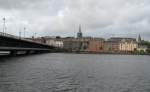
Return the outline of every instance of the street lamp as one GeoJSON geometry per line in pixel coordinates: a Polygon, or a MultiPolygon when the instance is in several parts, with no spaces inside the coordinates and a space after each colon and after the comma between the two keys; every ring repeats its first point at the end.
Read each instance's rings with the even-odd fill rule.
{"type": "Polygon", "coordinates": [[[26,32],[26,28],[24,26],[24,37],[25,39],[26,32]]]}
{"type": "Polygon", "coordinates": [[[21,30],[19,30],[19,39],[21,39],[21,30]]]}
{"type": "Polygon", "coordinates": [[[34,33],[34,38],[36,38],[37,33],[34,33]]]}
{"type": "Polygon", "coordinates": [[[6,20],[4,16],[3,21],[3,36],[5,33],[5,29],[6,31],[5,24],[6,20]]]}

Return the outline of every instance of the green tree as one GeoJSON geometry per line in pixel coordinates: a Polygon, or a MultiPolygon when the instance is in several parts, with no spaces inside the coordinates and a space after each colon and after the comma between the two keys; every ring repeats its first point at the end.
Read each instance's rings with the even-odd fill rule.
{"type": "Polygon", "coordinates": [[[149,54],[150,54],[150,48],[145,51],[149,54]]]}
{"type": "Polygon", "coordinates": [[[150,42],[148,41],[142,41],[142,42],[138,44],[143,45],[144,45],[148,47],[149,49],[150,47],[150,42]]]}

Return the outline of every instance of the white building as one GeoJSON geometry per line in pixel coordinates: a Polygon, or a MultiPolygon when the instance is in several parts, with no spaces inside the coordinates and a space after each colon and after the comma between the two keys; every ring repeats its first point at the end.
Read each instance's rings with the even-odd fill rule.
{"type": "Polygon", "coordinates": [[[138,46],[138,43],[134,41],[128,41],[122,40],[119,44],[119,50],[122,51],[127,51],[131,52],[137,50],[138,46]]]}
{"type": "Polygon", "coordinates": [[[143,45],[139,45],[137,50],[139,51],[143,51],[146,52],[148,48],[148,47],[143,45]]]}
{"type": "Polygon", "coordinates": [[[46,44],[50,45],[51,46],[62,48],[63,48],[64,44],[63,46],[63,40],[55,38],[47,38],[46,40],[46,44]]]}

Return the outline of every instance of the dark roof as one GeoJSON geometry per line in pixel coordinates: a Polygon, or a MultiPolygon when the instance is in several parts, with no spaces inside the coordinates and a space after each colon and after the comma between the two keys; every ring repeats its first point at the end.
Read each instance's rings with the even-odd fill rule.
{"type": "Polygon", "coordinates": [[[136,39],[134,38],[127,38],[117,37],[113,37],[107,40],[110,41],[123,41],[121,40],[130,41],[136,41],[136,39]]]}

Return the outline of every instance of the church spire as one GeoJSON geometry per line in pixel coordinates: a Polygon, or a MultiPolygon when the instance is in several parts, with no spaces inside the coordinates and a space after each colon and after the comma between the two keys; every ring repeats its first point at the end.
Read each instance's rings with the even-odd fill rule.
{"type": "Polygon", "coordinates": [[[82,33],[81,30],[81,25],[79,25],[79,32],[82,33]]]}
{"type": "Polygon", "coordinates": [[[138,42],[140,43],[142,41],[141,38],[140,33],[138,37],[138,42]]]}
{"type": "Polygon", "coordinates": [[[82,38],[82,36],[81,25],[79,25],[79,32],[77,34],[77,38],[82,38]]]}

